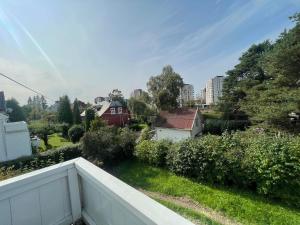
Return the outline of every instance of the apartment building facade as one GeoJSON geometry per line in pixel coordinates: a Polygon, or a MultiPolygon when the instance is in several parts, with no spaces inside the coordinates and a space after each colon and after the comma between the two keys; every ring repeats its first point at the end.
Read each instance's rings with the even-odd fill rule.
{"type": "Polygon", "coordinates": [[[180,96],[179,100],[180,106],[182,106],[186,103],[190,101],[193,101],[194,99],[194,89],[193,85],[189,84],[184,84],[180,91],[180,96]]]}
{"type": "Polygon", "coordinates": [[[206,104],[208,104],[209,105],[218,103],[219,100],[222,95],[223,86],[224,78],[223,76],[217,76],[212,79],[208,80],[207,84],[206,85],[206,104]]]}

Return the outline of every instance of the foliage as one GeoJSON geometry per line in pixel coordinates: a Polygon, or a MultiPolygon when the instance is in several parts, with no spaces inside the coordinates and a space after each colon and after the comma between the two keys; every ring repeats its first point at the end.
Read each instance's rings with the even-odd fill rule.
{"type": "Polygon", "coordinates": [[[219,109],[224,113],[224,117],[228,119],[238,119],[250,117],[250,120],[254,123],[258,123],[265,122],[283,129],[294,131],[300,129],[295,129],[295,125],[289,122],[289,113],[293,112],[300,113],[300,74],[299,70],[300,58],[300,15],[299,13],[290,18],[295,22],[295,26],[291,29],[287,31],[285,30],[273,44],[267,41],[260,44],[251,46],[247,52],[242,55],[239,62],[234,69],[227,72],[227,76],[224,82],[223,97],[219,105],[219,109]]]}
{"type": "Polygon", "coordinates": [[[152,165],[161,166],[165,165],[165,159],[168,151],[169,151],[171,144],[172,143],[166,140],[157,141],[147,140],[142,140],[136,147],[135,152],[135,156],[140,160],[148,163],[152,165]]]}
{"type": "Polygon", "coordinates": [[[38,149],[39,152],[43,152],[47,150],[48,149],[53,149],[62,147],[68,145],[73,144],[69,140],[63,137],[59,134],[57,133],[52,134],[48,135],[48,146],[45,146],[44,142],[42,140],[38,149]]]}
{"type": "Polygon", "coordinates": [[[277,201],[270,201],[263,197],[247,191],[240,191],[234,188],[227,188],[219,186],[211,186],[202,182],[200,183],[195,180],[176,175],[164,169],[146,165],[146,164],[136,161],[130,161],[120,164],[115,170],[116,175],[125,182],[137,188],[149,191],[177,197],[187,197],[195,201],[201,206],[221,213],[228,217],[233,219],[242,224],[259,224],[263,225],[268,224],[289,224],[298,225],[300,220],[299,208],[288,207],[285,205],[277,201]]]}
{"type": "Polygon", "coordinates": [[[90,130],[91,131],[96,131],[101,128],[107,126],[107,125],[106,121],[105,121],[99,117],[96,117],[95,119],[91,121],[90,130]]]}
{"type": "Polygon", "coordinates": [[[68,123],[66,124],[72,125],[73,123],[73,113],[72,113],[70,101],[67,95],[60,97],[59,105],[58,110],[58,118],[59,122],[68,123]]]}
{"type": "Polygon", "coordinates": [[[73,125],[68,131],[68,135],[71,141],[74,143],[78,142],[80,139],[84,134],[84,128],[80,125],[76,124],[78,125],[73,125]]]}
{"type": "Polygon", "coordinates": [[[49,123],[45,121],[40,121],[42,120],[31,123],[30,124],[28,127],[32,135],[36,135],[43,140],[46,147],[48,146],[48,135],[53,134],[55,131],[55,127],[54,125],[49,123]]]}
{"type": "Polygon", "coordinates": [[[231,120],[213,119],[206,119],[204,123],[204,128],[203,133],[208,134],[216,134],[220,135],[224,132],[227,131],[229,132],[239,130],[245,130],[250,124],[251,123],[247,120],[231,120]]]}
{"type": "Polygon", "coordinates": [[[73,104],[73,120],[74,124],[81,124],[81,118],[80,113],[79,104],[77,99],[76,98],[73,104]]]}
{"type": "Polygon", "coordinates": [[[151,117],[154,117],[155,113],[155,110],[151,108],[151,106],[145,102],[142,101],[136,98],[130,98],[128,101],[128,107],[134,118],[141,120],[139,121],[147,122],[151,122],[151,117]]]}
{"type": "Polygon", "coordinates": [[[118,129],[114,127],[106,127],[108,126],[97,129],[96,131],[92,131],[86,132],[82,139],[83,147],[83,151],[85,155],[91,158],[95,158],[103,162],[104,166],[108,166],[123,160],[131,157],[133,153],[133,149],[135,144],[135,134],[127,128],[120,128],[118,129]]]}
{"type": "Polygon", "coordinates": [[[180,75],[173,71],[173,69],[170,65],[166,65],[163,69],[161,74],[157,76],[152,76],[148,82],[147,85],[149,92],[152,96],[154,102],[157,107],[158,108],[162,110],[167,110],[175,108],[179,105],[177,100],[180,93],[180,89],[183,85],[183,81],[180,75]]]}
{"type": "Polygon", "coordinates": [[[88,108],[86,109],[85,122],[85,127],[86,131],[89,131],[91,124],[91,120],[92,122],[95,118],[95,112],[93,108],[88,108]]]}
{"type": "MultiPolygon", "coordinates": [[[[75,158],[79,157],[82,155],[81,146],[80,144],[73,144],[75,145],[70,145],[55,149],[52,149],[42,153],[35,155],[24,157],[14,160],[0,163],[0,168],[4,169],[5,171],[8,167],[9,168],[13,169],[12,173],[11,173],[13,177],[13,171],[18,170],[20,169],[21,171],[28,172],[28,170],[40,169],[41,168],[65,161],[75,158]]],[[[17,174],[21,173],[19,172],[17,171],[17,174]]]]}
{"type": "Polygon", "coordinates": [[[13,122],[21,121],[25,121],[26,118],[25,117],[21,107],[20,108],[19,104],[16,99],[13,98],[6,101],[6,106],[9,118],[10,121],[13,122]]]}
{"type": "Polygon", "coordinates": [[[147,126],[143,128],[140,135],[138,139],[138,142],[141,142],[145,140],[151,140],[151,139],[153,135],[151,131],[151,128],[148,126],[147,126]]]}
{"type": "Polygon", "coordinates": [[[231,134],[225,133],[221,136],[207,135],[197,139],[186,140],[172,145],[155,141],[142,141],[136,147],[135,154],[138,159],[153,165],[164,165],[166,160],[167,167],[173,172],[177,174],[195,178],[198,180],[215,184],[219,184],[232,185],[253,190],[261,194],[269,196],[273,198],[278,198],[300,207],[300,180],[299,176],[300,172],[300,137],[289,136],[287,135],[280,136],[263,133],[260,131],[255,131],[238,132],[231,134]]]}
{"type": "Polygon", "coordinates": [[[110,101],[118,101],[123,105],[125,105],[125,100],[123,95],[121,91],[117,89],[113,89],[115,90],[111,90],[113,91],[109,93],[109,97],[110,101]]]}

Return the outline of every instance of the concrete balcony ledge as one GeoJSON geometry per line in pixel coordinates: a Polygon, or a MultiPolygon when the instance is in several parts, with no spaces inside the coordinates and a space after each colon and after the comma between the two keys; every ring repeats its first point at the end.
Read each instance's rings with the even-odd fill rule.
{"type": "Polygon", "coordinates": [[[192,225],[192,223],[133,188],[82,158],[72,160],[19,176],[0,182],[0,225],[68,225],[80,219],[84,220],[86,224],[91,225],[152,225],[156,224],[163,225],[192,225]]]}

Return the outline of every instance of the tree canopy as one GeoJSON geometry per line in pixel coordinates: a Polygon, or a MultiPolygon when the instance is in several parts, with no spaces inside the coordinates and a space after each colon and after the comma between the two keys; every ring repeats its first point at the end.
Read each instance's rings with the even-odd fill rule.
{"type": "Polygon", "coordinates": [[[58,118],[59,122],[61,122],[69,124],[69,125],[73,124],[73,115],[72,113],[70,101],[67,95],[60,97],[59,105],[58,110],[58,118]]]}
{"type": "Polygon", "coordinates": [[[17,100],[13,98],[6,101],[6,107],[8,112],[9,118],[10,121],[13,122],[21,121],[25,121],[25,116],[22,109],[19,104],[17,100]]]}
{"type": "Polygon", "coordinates": [[[273,44],[268,41],[259,44],[253,45],[240,57],[239,62],[232,70],[227,71],[227,76],[224,82],[223,95],[218,108],[224,113],[224,117],[228,118],[243,115],[249,116],[253,123],[265,122],[281,127],[290,128],[289,118],[288,117],[289,113],[293,112],[300,113],[300,15],[299,13],[290,18],[295,22],[295,26],[289,30],[285,30],[273,44]]]}
{"type": "Polygon", "coordinates": [[[180,75],[174,71],[172,67],[168,65],[163,68],[163,69],[161,74],[156,76],[152,76],[148,82],[147,85],[149,93],[153,96],[153,100],[158,109],[165,110],[169,110],[177,107],[178,105],[178,98],[180,94],[180,90],[183,85],[183,81],[180,75]]]}
{"type": "Polygon", "coordinates": [[[74,124],[80,124],[81,122],[81,118],[80,113],[79,104],[77,99],[76,98],[73,104],[73,120],[74,124]]]}

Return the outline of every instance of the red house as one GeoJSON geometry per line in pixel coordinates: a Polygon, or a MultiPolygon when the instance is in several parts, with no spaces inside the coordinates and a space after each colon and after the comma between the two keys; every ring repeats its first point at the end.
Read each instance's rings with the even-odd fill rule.
{"type": "Polygon", "coordinates": [[[104,120],[109,124],[107,125],[123,126],[129,123],[130,118],[130,114],[127,108],[128,107],[123,106],[119,101],[113,101],[109,102],[104,102],[100,110],[96,112],[96,115],[104,120]]]}

